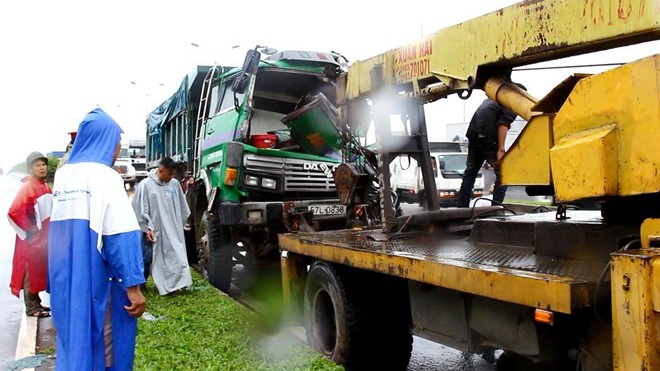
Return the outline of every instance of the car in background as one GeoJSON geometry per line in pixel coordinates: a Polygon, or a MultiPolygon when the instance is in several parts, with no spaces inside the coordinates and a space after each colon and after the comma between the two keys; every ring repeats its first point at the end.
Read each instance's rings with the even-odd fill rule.
{"type": "Polygon", "coordinates": [[[136,171],[136,183],[139,183],[140,181],[148,176],[148,171],[146,167],[146,140],[130,140],[128,146],[128,154],[130,158],[132,164],[136,171]]]}
{"type": "Polygon", "coordinates": [[[114,164],[113,167],[121,176],[124,181],[124,184],[129,186],[130,188],[134,187],[137,181],[137,175],[136,170],[132,163],[129,153],[128,147],[122,147],[119,154],[117,159],[114,164]]]}

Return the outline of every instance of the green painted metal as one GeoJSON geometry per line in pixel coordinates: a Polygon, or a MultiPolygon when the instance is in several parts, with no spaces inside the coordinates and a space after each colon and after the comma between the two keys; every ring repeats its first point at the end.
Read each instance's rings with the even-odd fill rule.
{"type": "Polygon", "coordinates": [[[320,156],[335,158],[341,158],[342,143],[337,121],[338,114],[330,102],[322,95],[318,95],[312,102],[284,117],[282,120],[291,130],[291,136],[304,148],[306,152],[320,156]]]}

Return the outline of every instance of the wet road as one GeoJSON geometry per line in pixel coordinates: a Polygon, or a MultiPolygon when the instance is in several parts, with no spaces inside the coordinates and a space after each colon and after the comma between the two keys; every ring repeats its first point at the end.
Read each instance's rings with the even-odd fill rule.
{"type": "Polygon", "coordinates": [[[16,344],[22,313],[23,306],[22,301],[11,295],[8,287],[11,273],[11,265],[12,261],[15,235],[8,223],[6,217],[7,212],[10,205],[20,184],[17,179],[9,176],[0,176],[0,370],[6,370],[11,362],[13,362],[16,350],[16,344]]]}
{"type": "MultiPolygon", "coordinates": [[[[426,340],[418,337],[414,337],[413,350],[408,368],[409,371],[486,371],[495,370],[495,365],[489,363],[482,359],[480,355],[475,355],[465,354],[461,352],[426,340]]],[[[497,355],[502,352],[496,352],[496,357],[497,355]]]]}

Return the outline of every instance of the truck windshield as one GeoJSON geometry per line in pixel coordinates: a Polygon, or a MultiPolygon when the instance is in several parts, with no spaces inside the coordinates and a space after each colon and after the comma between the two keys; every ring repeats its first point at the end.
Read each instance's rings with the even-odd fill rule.
{"type": "Polygon", "coordinates": [[[122,148],[119,153],[118,158],[129,158],[129,150],[126,148],[122,148]]]}
{"type": "Polygon", "coordinates": [[[129,149],[131,158],[144,158],[146,154],[146,152],[144,148],[131,148],[129,149]]]}
{"type": "Polygon", "coordinates": [[[456,153],[458,154],[444,155],[439,155],[438,158],[440,162],[440,166],[442,173],[454,173],[463,174],[465,170],[466,166],[467,154],[463,153],[456,153]]]}

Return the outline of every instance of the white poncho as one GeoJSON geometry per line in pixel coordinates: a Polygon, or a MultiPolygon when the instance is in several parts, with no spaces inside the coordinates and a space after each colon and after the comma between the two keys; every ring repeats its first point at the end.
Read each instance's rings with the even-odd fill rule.
{"type": "Polygon", "coordinates": [[[179,184],[175,179],[167,183],[161,181],[154,170],[137,187],[132,204],[142,231],[154,230],[156,241],[153,246],[153,261],[151,265],[151,274],[160,295],[164,295],[192,284],[192,280],[187,259],[186,248],[183,229],[190,212],[183,193],[179,184]]]}

